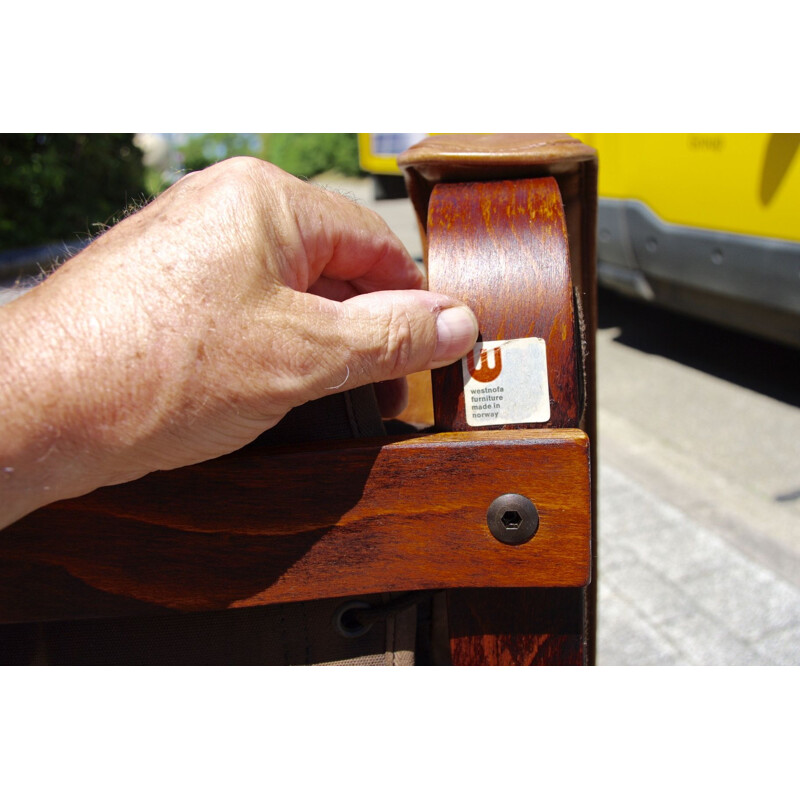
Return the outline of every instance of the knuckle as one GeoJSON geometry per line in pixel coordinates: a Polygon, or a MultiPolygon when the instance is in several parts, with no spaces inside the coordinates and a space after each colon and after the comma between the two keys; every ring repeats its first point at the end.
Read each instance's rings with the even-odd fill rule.
{"type": "Polygon", "coordinates": [[[272,166],[261,160],[250,156],[236,156],[219,163],[210,168],[209,176],[216,190],[225,194],[234,195],[247,194],[256,191],[265,185],[269,185],[273,181],[275,176],[271,174],[270,167],[272,166]]]}

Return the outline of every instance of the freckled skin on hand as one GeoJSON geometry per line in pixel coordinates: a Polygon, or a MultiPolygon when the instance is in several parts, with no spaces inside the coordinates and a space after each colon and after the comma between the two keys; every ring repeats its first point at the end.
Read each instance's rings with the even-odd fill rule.
{"type": "Polygon", "coordinates": [[[461,358],[477,339],[477,323],[468,308],[448,297],[423,291],[419,268],[381,218],[350,200],[300,181],[261,160],[238,157],[184,177],[150,204],[115,225],[31,292],[0,308],[0,360],[9,367],[0,378],[0,510],[0,527],[51,500],[81,495],[100,486],[132,480],[154,470],[175,468],[235,451],[278,422],[291,408],[326,394],[378,381],[384,388],[378,395],[394,410],[404,391],[388,389],[409,374],[461,358]]]}

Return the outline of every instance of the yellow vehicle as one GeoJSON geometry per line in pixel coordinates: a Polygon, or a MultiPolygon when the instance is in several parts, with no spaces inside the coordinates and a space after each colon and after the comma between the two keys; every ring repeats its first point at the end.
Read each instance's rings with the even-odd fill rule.
{"type": "Polygon", "coordinates": [[[598,236],[598,274],[600,283],[664,306],[800,347],[800,134],[783,133],[765,134],[576,134],[600,153],[598,236]]]}
{"type": "Polygon", "coordinates": [[[359,161],[361,168],[372,176],[376,200],[404,196],[405,187],[401,172],[397,165],[397,156],[413,144],[429,135],[425,133],[357,133],[358,143],[359,161]]]}
{"type": "MultiPolygon", "coordinates": [[[[800,345],[800,133],[746,134],[706,133],[648,134],[581,133],[573,134],[599,152],[598,283],[625,294],[795,346],[800,345]]],[[[421,134],[358,134],[363,168],[374,174],[399,175],[394,157],[416,139],[407,142],[400,137],[417,137],[421,134]],[[406,145],[390,154],[393,143],[406,145]]]]}

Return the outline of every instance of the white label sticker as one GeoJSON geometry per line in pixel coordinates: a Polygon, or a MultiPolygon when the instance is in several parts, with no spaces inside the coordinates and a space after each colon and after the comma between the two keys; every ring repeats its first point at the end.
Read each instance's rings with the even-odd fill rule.
{"type": "Polygon", "coordinates": [[[548,421],[550,417],[550,406],[545,341],[539,337],[513,340],[478,342],[472,352],[462,359],[466,420],[469,426],[475,427],[548,421]]]}

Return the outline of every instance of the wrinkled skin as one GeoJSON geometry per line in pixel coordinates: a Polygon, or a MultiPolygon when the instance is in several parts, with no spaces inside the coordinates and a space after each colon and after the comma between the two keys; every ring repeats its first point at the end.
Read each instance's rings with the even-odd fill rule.
{"type": "Polygon", "coordinates": [[[402,376],[457,360],[473,346],[478,332],[473,313],[451,298],[422,291],[422,275],[397,238],[377,215],[345,198],[297,180],[266,162],[242,157],[185,177],[146,207],[116,225],[33,290],[0,310],[0,526],[52,500],[79,495],[101,486],[131,480],[158,469],[171,469],[222,455],[247,444],[299,404],[334,392],[378,381],[386,415],[396,413],[403,401],[402,376]]]}

